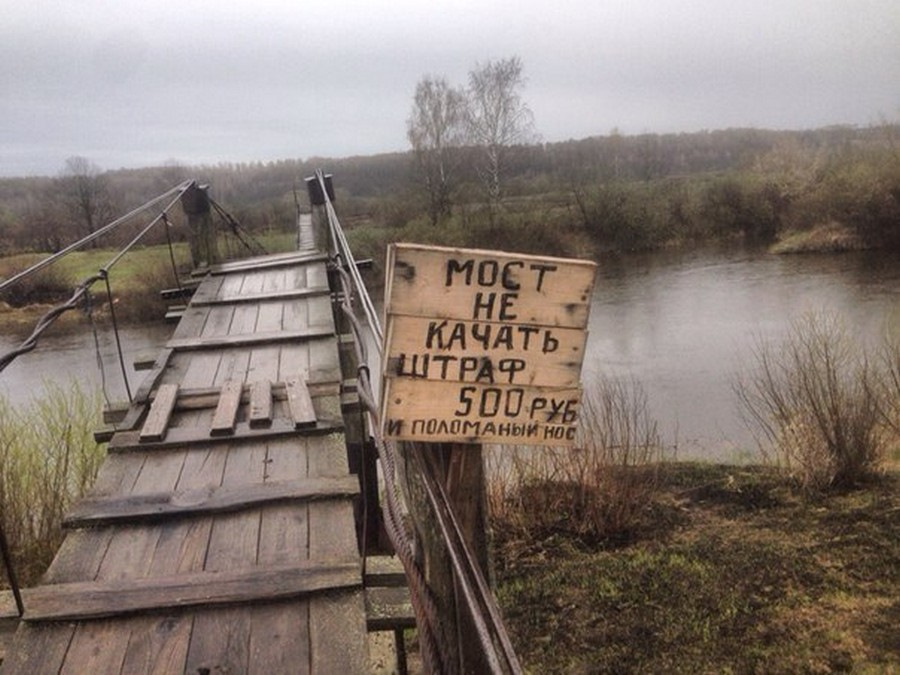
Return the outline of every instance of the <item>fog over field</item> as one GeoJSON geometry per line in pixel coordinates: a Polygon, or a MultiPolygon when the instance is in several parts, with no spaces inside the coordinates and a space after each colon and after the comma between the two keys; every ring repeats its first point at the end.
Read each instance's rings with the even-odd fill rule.
{"type": "Polygon", "coordinates": [[[537,130],[546,142],[610,133],[673,132],[734,127],[807,128],[835,124],[865,125],[900,118],[900,4],[893,0],[729,0],[600,2],[583,0],[497,2],[487,1],[338,0],[324,4],[282,0],[160,3],[90,0],[75,2],[0,0],[0,175],[57,174],[67,157],[81,154],[105,169],[152,165],[174,160],[189,164],[367,154],[406,149],[405,124],[416,82],[425,74],[440,75],[461,86],[476,63],[518,54],[528,80],[524,95],[534,113],[537,130]]]}

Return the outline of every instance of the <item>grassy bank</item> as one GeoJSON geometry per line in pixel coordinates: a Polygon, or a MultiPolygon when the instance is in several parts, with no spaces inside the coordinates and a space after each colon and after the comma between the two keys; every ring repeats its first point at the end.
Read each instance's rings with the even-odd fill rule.
{"type": "Polygon", "coordinates": [[[494,519],[499,599],[526,671],[540,673],[605,672],[765,672],[769,673],[894,672],[900,668],[900,474],[896,469],[864,489],[830,494],[814,501],[803,500],[773,468],[677,463],[661,472],[660,488],[627,540],[589,541],[564,528],[527,537],[514,521],[494,519]]]}
{"type": "MultiPolygon", "coordinates": [[[[0,293],[0,320],[6,333],[23,334],[30,332],[40,317],[58,303],[68,299],[77,285],[95,273],[117,254],[117,249],[104,248],[72,252],[50,267],[0,293]]],[[[167,305],[159,296],[159,290],[175,287],[176,282],[168,247],[164,245],[137,247],[124,256],[111,270],[110,279],[117,319],[127,323],[140,323],[159,320],[164,316],[167,305]]],[[[50,253],[23,253],[0,258],[0,279],[8,278],[47,257],[50,253]]],[[[296,234],[273,232],[256,237],[269,252],[291,250],[295,245],[296,234]]],[[[191,267],[190,252],[187,243],[176,243],[173,248],[176,268],[183,279],[190,274],[191,267]]],[[[109,314],[106,286],[100,281],[92,287],[98,313],[109,314]]],[[[67,330],[84,322],[84,315],[80,312],[69,312],[61,318],[54,330],[67,330]]]]}

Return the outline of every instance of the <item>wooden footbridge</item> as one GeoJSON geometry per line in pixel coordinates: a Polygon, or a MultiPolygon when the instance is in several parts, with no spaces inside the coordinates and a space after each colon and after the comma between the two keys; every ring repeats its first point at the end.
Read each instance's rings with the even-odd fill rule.
{"type": "MultiPolygon", "coordinates": [[[[343,295],[333,257],[316,249],[309,215],[300,218],[299,251],[208,265],[171,338],[152,363],[132,402],[109,435],[109,452],[92,489],[66,516],[67,537],[39,586],[21,591],[24,614],[0,668],[1,675],[47,673],[195,673],[368,673],[367,630],[401,630],[415,625],[406,584],[410,581],[425,648],[440,621],[427,602],[422,608],[424,574],[415,573],[409,550],[399,571],[379,575],[371,558],[365,563],[366,543],[377,539],[380,514],[373,459],[363,459],[366,433],[355,378],[359,364],[343,358],[351,341],[338,304],[343,295]]],[[[424,653],[425,669],[443,673],[462,670],[457,655],[448,659],[424,653]]],[[[493,672],[517,672],[514,656],[511,669],[489,660],[493,672]]],[[[499,642],[482,626],[479,630],[487,645],[499,642]]],[[[397,666],[406,668],[402,652],[397,666]]]]}

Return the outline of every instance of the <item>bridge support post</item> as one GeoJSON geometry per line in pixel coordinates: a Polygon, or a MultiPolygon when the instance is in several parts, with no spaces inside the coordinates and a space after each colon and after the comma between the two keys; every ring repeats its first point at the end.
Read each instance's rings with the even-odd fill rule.
{"type": "Polygon", "coordinates": [[[181,198],[181,204],[187,218],[189,233],[190,248],[193,266],[198,268],[219,263],[220,261],[215,233],[212,223],[209,198],[207,193],[208,185],[199,186],[195,181],[190,186],[183,194],[181,198]]]}
{"type": "MultiPolygon", "coordinates": [[[[440,617],[440,638],[449,648],[451,662],[444,664],[448,673],[482,673],[492,672],[480,648],[481,640],[463,602],[459,601],[461,591],[453,571],[453,566],[436,518],[419,475],[415,470],[406,470],[404,483],[406,488],[405,494],[415,530],[417,554],[440,617]]],[[[430,459],[425,469],[443,486],[467,544],[485,579],[490,580],[486,490],[482,448],[478,445],[445,443],[423,445],[424,452],[430,459]]],[[[401,444],[404,464],[408,465],[412,462],[407,444],[401,444]]]]}

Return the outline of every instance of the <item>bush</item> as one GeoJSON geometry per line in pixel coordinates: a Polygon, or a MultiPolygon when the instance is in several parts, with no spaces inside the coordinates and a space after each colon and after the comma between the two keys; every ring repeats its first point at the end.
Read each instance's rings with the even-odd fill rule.
{"type": "MultiPolygon", "coordinates": [[[[65,274],[58,267],[49,266],[13,284],[0,292],[0,302],[4,302],[13,307],[21,307],[35,303],[53,304],[68,299],[74,290],[75,285],[71,283],[65,274]]],[[[37,256],[35,259],[18,269],[14,269],[5,261],[0,261],[0,280],[10,278],[38,260],[37,256]]]]}
{"type": "Polygon", "coordinates": [[[50,563],[63,538],[61,527],[62,518],[74,499],[82,495],[92,484],[105,452],[95,443],[92,433],[97,421],[100,405],[98,394],[88,395],[75,382],[68,388],[47,385],[42,397],[34,399],[25,410],[16,409],[5,397],[0,397],[0,497],[2,525],[10,543],[20,583],[24,585],[34,583],[50,563]]]}
{"type": "Polygon", "coordinates": [[[880,413],[882,407],[877,374],[834,316],[809,315],[793,323],[787,337],[778,346],[760,340],[754,352],[754,369],[737,377],[735,388],[745,418],[753,430],[761,436],[763,453],[774,456],[775,461],[807,492],[816,493],[831,487],[853,486],[873,476],[878,470],[884,456],[886,439],[880,413]]]}
{"type": "Polygon", "coordinates": [[[639,383],[608,379],[602,379],[585,390],[579,437],[575,448],[505,448],[493,457],[494,467],[489,496],[492,515],[532,538],[540,538],[561,532],[586,541],[625,539],[639,526],[658,488],[662,446],[655,422],[649,417],[646,396],[639,383]]]}

